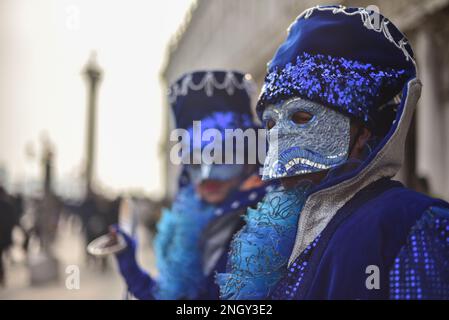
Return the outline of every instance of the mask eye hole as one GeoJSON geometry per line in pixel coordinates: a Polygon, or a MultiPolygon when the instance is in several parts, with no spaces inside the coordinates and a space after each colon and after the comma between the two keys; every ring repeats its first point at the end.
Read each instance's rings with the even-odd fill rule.
{"type": "Polygon", "coordinates": [[[275,125],[276,124],[274,120],[272,119],[270,119],[266,121],[266,127],[268,130],[272,129],[275,125]]]}
{"type": "Polygon", "coordinates": [[[313,117],[313,115],[307,112],[303,111],[297,111],[291,116],[291,120],[296,124],[305,124],[311,121],[313,117]]]}

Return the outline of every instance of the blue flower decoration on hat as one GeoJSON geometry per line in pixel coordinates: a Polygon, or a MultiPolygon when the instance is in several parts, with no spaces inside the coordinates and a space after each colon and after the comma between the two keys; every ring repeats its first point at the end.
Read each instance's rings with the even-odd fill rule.
{"type": "MultiPolygon", "coordinates": [[[[201,132],[211,129],[218,130],[220,133],[223,139],[226,135],[226,129],[240,129],[244,130],[255,127],[251,115],[242,113],[242,114],[237,113],[230,111],[218,111],[207,116],[201,120],[201,132]]],[[[211,142],[213,138],[207,140],[191,141],[191,148],[197,148],[202,150],[205,146],[211,142]],[[199,142],[201,144],[196,146],[195,142],[199,142]]],[[[194,130],[193,125],[186,130],[189,132],[190,137],[194,137],[194,130]]]]}

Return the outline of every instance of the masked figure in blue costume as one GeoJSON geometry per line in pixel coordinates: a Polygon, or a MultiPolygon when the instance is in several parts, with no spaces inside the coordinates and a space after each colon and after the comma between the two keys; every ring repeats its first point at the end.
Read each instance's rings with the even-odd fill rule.
{"type": "Polygon", "coordinates": [[[122,231],[118,230],[126,239],[128,246],[126,250],[117,254],[119,269],[127,284],[129,292],[138,299],[218,299],[219,290],[214,281],[215,272],[223,272],[226,264],[228,246],[232,236],[242,225],[242,216],[247,208],[257,203],[272,186],[262,182],[258,174],[259,167],[254,160],[256,155],[245,153],[245,147],[237,148],[237,143],[233,144],[234,161],[224,163],[221,158],[213,158],[211,163],[203,160],[201,152],[212,145],[216,147],[212,153],[225,150],[225,129],[256,129],[256,124],[252,121],[251,104],[251,91],[254,85],[249,76],[237,72],[213,71],[199,71],[184,75],[170,87],[169,98],[174,114],[177,129],[182,133],[178,144],[180,153],[178,158],[184,166],[179,181],[179,191],[170,209],[165,209],[158,225],[158,231],[154,243],[158,276],[155,280],[138,266],[135,256],[136,242],[122,231]],[[214,134],[205,139],[206,130],[212,130],[214,134]],[[197,121],[201,121],[200,127],[196,127],[197,121]],[[240,164],[236,160],[240,156],[240,164]]]}
{"type": "Polygon", "coordinates": [[[408,189],[392,178],[399,170],[403,160],[406,136],[421,89],[412,50],[403,34],[388,20],[380,14],[363,9],[332,6],[319,6],[307,10],[291,25],[287,38],[268,65],[268,72],[257,107],[258,113],[268,130],[269,148],[264,167],[263,180],[280,180],[282,187],[268,194],[255,210],[249,209],[245,218],[248,223],[236,235],[232,243],[226,272],[216,276],[223,299],[449,299],[449,204],[408,189]]]}

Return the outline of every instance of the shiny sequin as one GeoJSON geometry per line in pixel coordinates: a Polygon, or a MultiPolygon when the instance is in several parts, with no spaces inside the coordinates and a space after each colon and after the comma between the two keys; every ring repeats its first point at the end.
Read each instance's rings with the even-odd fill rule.
{"type": "Polygon", "coordinates": [[[309,244],[297,259],[291,265],[288,269],[287,275],[279,282],[270,298],[276,300],[294,300],[299,291],[305,274],[308,269],[308,262],[314,249],[318,243],[321,235],[318,235],[313,242],[309,244]]]}
{"type": "Polygon", "coordinates": [[[395,260],[394,265],[390,272],[390,299],[449,299],[449,210],[436,207],[434,207],[425,212],[423,216],[414,227],[408,238],[407,243],[401,250],[399,254],[395,260]]]}
{"type": "Polygon", "coordinates": [[[216,139],[219,141],[226,137],[226,130],[233,129],[231,130],[240,129],[244,130],[255,127],[249,114],[241,114],[229,111],[218,111],[212,113],[194,124],[187,129],[189,138],[182,142],[187,144],[187,148],[192,148],[201,150],[207,145],[211,143],[216,139]],[[212,129],[219,131],[221,135],[208,139],[202,139],[204,132],[212,129]],[[196,135],[195,130],[199,130],[196,135]],[[199,138],[195,136],[199,134],[199,138]],[[198,126],[195,127],[196,123],[198,126]]]}
{"type": "Polygon", "coordinates": [[[382,69],[371,64],[350,60],[340,57],[333,57],[328,55],[304,53],[297,57],[296,63],[289,63],[282,68],[277,67],[268,73],[265,79],[265,83],[260,96],[257,108],[260,116],[267,105],[294,97],[300,97],[333,107],[339,111],[353,116],[366,123],[370,123],[373,107],[377,107],[387,101],[379,101],[381,92],[390,87],[401,87],[400,85],[408,76],[407,71],[388,68],[382,69]]]}

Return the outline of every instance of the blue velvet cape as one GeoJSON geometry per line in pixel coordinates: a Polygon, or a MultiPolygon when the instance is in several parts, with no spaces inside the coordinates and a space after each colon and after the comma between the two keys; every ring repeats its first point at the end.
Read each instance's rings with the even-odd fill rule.
{"type": "Polygon", "coordinates": [[[384,178],[373,183],[360,191],[340,209],[323,231],[302,253],[289,267],[288,272],[278,285],[271,298],[276,299],[437,299],[449,299],[449,204],[441,200],[435,199],[403,187],[399,182],[384,178]],[[373,288],[365,283],[372,273],[368,267],[373,265],[379,268],[379,288],[373,288]]]}

